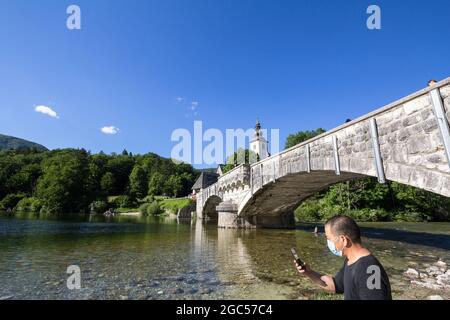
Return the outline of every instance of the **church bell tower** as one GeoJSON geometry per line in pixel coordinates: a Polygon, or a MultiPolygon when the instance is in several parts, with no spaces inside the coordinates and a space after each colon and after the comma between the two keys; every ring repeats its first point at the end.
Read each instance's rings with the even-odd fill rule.
{"type": "Polygon", "coordinates": [[[263,134],[259,120],[257,120],[255,128],[254,138],[250,141],[250,150],[252,151],[259,156],[259,160],[263,160],[269,156],[268,147],[268,143],[266,139],[264,138],[263,134]]]}

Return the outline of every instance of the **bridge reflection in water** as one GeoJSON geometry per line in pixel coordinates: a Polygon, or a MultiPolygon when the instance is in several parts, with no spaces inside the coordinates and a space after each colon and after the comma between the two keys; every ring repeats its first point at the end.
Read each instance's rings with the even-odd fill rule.
{"type": "MultiPolygon", "coordinates": [[[[247,294],[252,297],[287,299],[287,294],[291,294],[297,285],[301,284],[305,293],[318,289],[298,276],[293,265],[290,248],[298,245],[299,254],[308,259],[315,259],[319,256],[323,256],[326,250],[317,250],[317,246],[325,248],[325,240],[303,232],[299,233],[293,230],[259,230],[216,228],[216,221],[205,222],[201,219],[192,220],[191,228],[192,240],[190,256],[190,267],[194,271],[201,273],[213,272],[221,284],[230,289],[229,296],[245,298],[247,294]],[[299,241],[298,235],[307,237],[299,241]],[[260,292],[263,286],[268,292],[260,292]]],[[[340,262],[334,260],[334,263],[328,263],[328,268],[334,264],[337,268],[340,262]]]]}
{"type": "MultiPolygon", "coordinates": [[[[231,298],[274,299],[299,299],[315,297],[321,290],[305,278],[299,276],[293,265],[290,247],[296,247],[299,255],[315,269],[327,274],[335,274],[342,266],[343,260],[329,253],[323,233],[316,235],[312,233],[313,225],[300,227],[296,230],[244,229],[216,228],[216,221],[207,222],[196,218],[191,225],[191,237],[190,268],[200,273],[211,272],[217,280],[226,290],[226,296],[231,298]]],[[[396,298],[424,298],[428,293],[419,288],[412,287],[408,279],[403,274],[408,267],[424,265],[435,262],[439,257],[445,260],[450,259],[448,248],[449,233],[441,234],[393,230],[391,225],[367,223],[363,227],[363,240],[382,262],[389,274],[396,298]]],[[[434,229],[432,224],[416,224],[418,230],[434,229]]],[[[324,230],[320,227],[320,233],[324,230]]]]}
{"type": "Polygon", "coordinates": [[[191,230],[192,230],[191,256],[192,255],[191,263],[196,270],[200,270],[207,271],[214,270],[222,283],[233,283],[237,278],[241,282],[246,282],[253,283],[256,279],[252,269],[253,263],[242,240],[241,235],[238,235],[238,230],[214,229],[206,227],[208,223],[200,219],[192,220],[191,230]]]}

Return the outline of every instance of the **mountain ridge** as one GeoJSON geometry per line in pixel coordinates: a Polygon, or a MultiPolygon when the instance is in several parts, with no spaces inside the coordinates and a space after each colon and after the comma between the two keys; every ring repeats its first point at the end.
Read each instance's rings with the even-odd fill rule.
{"type": "Polygon", "coordinates": [[[40,144],[30,141],[16,137],[0,134],[0,151],[5,150],[25,150],[30,149],[28,150],[34,149],[40,151],[48,151],[48,149],[44,146],[40,144]]]}

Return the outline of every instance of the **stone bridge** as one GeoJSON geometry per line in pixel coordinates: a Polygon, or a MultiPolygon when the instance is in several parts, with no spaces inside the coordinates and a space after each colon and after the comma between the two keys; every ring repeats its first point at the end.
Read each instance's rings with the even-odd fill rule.
{"type": "Polygon", "coordinates": [[[424,89],[298,145],[251,165],[243,164],[220,176],[216,183],[200,191],[197,196],[197,217],[217,219],[219,227],[243,228],[265,227],[285,228],[294,226],[294,210],[302,201],[315,193],[336,183],[368,176],[378,177],[380,183],[390,180],[430,191],[445,196],[450,197],[450,167],[449,163],[450,145],[449,121],[450,117],[450,78],[424,89]]]}

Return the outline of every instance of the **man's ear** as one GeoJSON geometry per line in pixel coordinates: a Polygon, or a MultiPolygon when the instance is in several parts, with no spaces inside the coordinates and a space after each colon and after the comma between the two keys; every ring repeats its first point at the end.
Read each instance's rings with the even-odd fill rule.
{"type": "Polygon", "coordinates": [[[352,246],[352,242],[349,238],[344,236],[345,240],[344,245],[347,249],[348,248],[352,246]]]}

